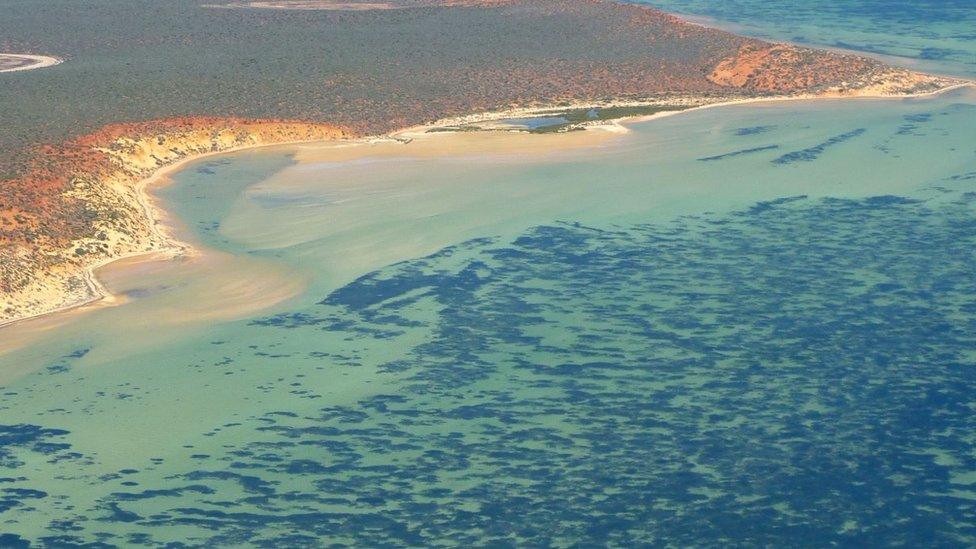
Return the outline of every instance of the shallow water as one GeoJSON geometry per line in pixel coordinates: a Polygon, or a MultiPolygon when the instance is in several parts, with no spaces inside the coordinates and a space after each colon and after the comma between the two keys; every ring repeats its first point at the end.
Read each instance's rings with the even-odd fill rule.
{"type": "Polygon", "coordinates": [[[77,315],[0,359],[0,547],[25,540],[51,546],[101,542],[112,545],[570,545],[875,545],[972,546],[976,541],[976,303],[976,92],[970,89],[926,99],[773,103],[702,110],[638,124],[627,135],[594,137],[590,148],[559,147],[560,136],[437,136],[364,158],[305,147],[234,154],[193,163],[158,194],[181,232],[211,252],[183,263],[143,264],[106,277],[130,302],[77,315]],[[465,151],[436,155],[439,144],[461,139],[465,151]]]}
{"type": "Polygon", "coordinates": [[[976,3],[972,0],[808,0],[801,2],[790,0],[740,0],[716,2],[709,0],[628,0],[634,3],[649,4],[669,12],[701,18],[704,24],[724,28],[739,33],[767,39],[861,51],[881,56],[888,61],[915,69],[971,78],[976,77],[976,3]]]}
{"type": "Polygon", "coordinates": [[[31,372],[3,388],[0,505],[3,532],[48,544],[98,540],[114,544],[206,543],[300,545],[314,539],[360,544],[625,543],[634,541],[711,545],[742,543],[973,543],[976,470],[973,423],[976,245],[976,93],[963,90],[935,99],[771,104],[705,110],[634,125],[631,134],[548,155],[504,154],[412,158],[412,150],[367,161],[291,163],[286,152],[238,154],[193,164],[159,195],[202,244],[254,263],[236,274],[277,270],[307,281],[299,296],[237,321],[201,320],[192,312],[203,297],[195,288],[226,275],[218,269],[146,288],[127,305],[95,311],[0,360],[31,372]]]}

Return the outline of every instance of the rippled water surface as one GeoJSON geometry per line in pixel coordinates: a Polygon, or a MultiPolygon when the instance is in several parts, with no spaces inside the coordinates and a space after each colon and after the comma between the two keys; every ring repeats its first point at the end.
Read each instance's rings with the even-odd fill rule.
{"type": "Polygon", "coordinates": [[[190,165],[159,195],[189,235],[218,258],[204,267],[171,265],[117,281],[132,303],[89,312],[0,357],[5,372],[0,403],[0,546],[196,546],[675,545],[850,545],[973,546],[976,538],[976,91],[962,90],[929,99],[768,104],[704,110],[634,125],[630,134],[544,155],[499,151],[437,157],[419,156],[416,143],[395,154],[343,161],[295,159],[288,150],[230,155],[190,165]],[[294,289],[256,313],[244,306],[287,284],[294,289]]]}

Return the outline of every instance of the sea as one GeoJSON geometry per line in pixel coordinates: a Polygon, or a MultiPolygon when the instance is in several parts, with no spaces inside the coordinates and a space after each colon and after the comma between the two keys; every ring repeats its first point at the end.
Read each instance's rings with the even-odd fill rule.
{"type": "MultiPolygon", "coordinates": [[[[117,306],[93,308],[29,333],[0,334],[0,547],[639,546],[706,547],[857,546],[973,547],[976,533],[976,89],[965,88],[926,98],[770,102],[706,109],[628,125],[629,131],[562,148],[559,135],[493,136],[451,135],[366,152],[280,148],[233,153],[192,162],[155,193],[174,231],[203,252],[194,259],[133,263],[105,271],[103,280],[119,297],[117,306]],[[468,140],[448,155],[428,152],[459,138],[468,140]]],[[[965,77],[976,76],[976,3],[969,1],[654,1],[650,3],[746,34],[873,53],[912,68],[965,77]]]]}

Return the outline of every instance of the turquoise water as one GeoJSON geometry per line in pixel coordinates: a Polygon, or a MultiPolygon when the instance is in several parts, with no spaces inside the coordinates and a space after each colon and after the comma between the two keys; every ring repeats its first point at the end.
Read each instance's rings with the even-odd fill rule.
{"type": "Polygon", "coordinates": [[[360,545],[657,544],[890,543],[972,545],[976,473],[973,431],[976,209],[976,96],[963,90],[938,99],[765,105],[701,111],[633,126],[633,133],[590,149],[537,157],[478,155],[420,160],[405,154],[383,160],[289,164],[285,153],[241,154],[191,165],[162,196],[204,244],[311,275],[305,292],[260,314],[139,335],[140,306],[187,301],[178,282],[125,306],[94,312],[2,360],[34,371],[3,388],[1,511],[7,542],[23,538],[54,547],[70,543],[298,546],[330,542],[360,545]]]}
{"type": "Polygon", "coordinates": [[[921,70],[971,78],[976,77],[976,3],[972,0],[809,0],[802,2],[790,0],[727,0],[719,2],[708,0],[630,0],[636,3],[649,4],[669,12],[713,19],[708,23],[740,33],[767,39],[855,50],[879,55],[892,62],[921,70]]]}
{"type": "Polygon", "coordinates": [[[798,102],[709,109],[638,124],[627,135],[595,140],[593,147],[557,149],[568,136],[530,135],[503,151],[473,140],[464,154],[428,157],[417,141],[392,154],[339,161],[287,149],[229,155],[192,164],[158,195],[193,240],[211,250],[210,259],[152,268],[114,282],[132,302],[87,313],[0,357],[0,546],[353,546],[668,545],[678,546],[891,545],[966,547],[976,544],[976,199],[976,91],[968,89],[928,99],[798,102]],[[524,155],[519,144],[552,143],[553,153],[524,155]],[[281,299],[257,303],[289,284],[281,299]]]}

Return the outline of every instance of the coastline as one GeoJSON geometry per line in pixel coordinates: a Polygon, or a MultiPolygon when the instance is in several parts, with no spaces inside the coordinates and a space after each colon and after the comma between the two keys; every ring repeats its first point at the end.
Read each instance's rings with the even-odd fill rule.
{"type": "Polygon", "coordinates": [[[196,154],[192,154],[160,167],[148,176],[138,181],[133,188],[137,205],[147,220],[151,231],[165,245],[150,250],[131,252],[99,261],[83,269],[81,274],[86,285],[88,295],[72,303],[22,317],[0,321],[0,329],[53,315],[75,311],[81,308],[101,302],[107,305],[119,304],[118,299],[98,280],[97,271],[114,263],[135,258],[157,256],[159,260],[164,260],[188,256],[198,253],[200,249],[177,238],[164,228],[164,221],[170,214],[154,203],[155,197],[151,192],[152,188],[169,184],[168,176],[183,169],[189,164],[205,158],[252,149],[303,144],[330,141],[316,140],[296,140],[277,143],[266,143],[242,146],[196,154]]]}
{"type": "MultiPolygon", "coordinates": [[[[852,93],[830,92],[822,94],[802,94],[756,97],[722,98],[712,102],[707,102],[688,97],[678,98],[674,104],[663,101],[650,101],[586,102],[534,107],[526,107],[484,112],[438,120],[432,123],[417,125],[394,131],[384,136],[378,136],[362,139],[368,141],[389,139],[408,140],[428,133],[432,130],[444,130],[437,132],[446,134],[457,133],[450,128],[509,119],[538,117],[564,111],[605,108],[629,107],[682,106],[687,107],[643,115],[623,116],[609,120],[589,121],[576,124],[580,129],[602,129],[619,132],[630,131],[622,124],[641,122],[707,109],[752,104],[803,101],[844,100],[894,100],[932,97],[967,87],[976,87],[976,82],[954,77],[944,77],[958,82],[934,90],[914,93],[852,93]]],[[[510,128],[500,129],[480,128],[475,131],[507,131],[519,133],[530,133],[523,130],[510,128]]]]}
{"type": "MultiPolygon", "coordinates": [[[[133,190],[137,205],[161,246],[152,249],[128,253],[102,260],[84,268],[81,275],[86,285],[87,295],[75,302],[0,322],[0,329],[14,325],[79,310],[95,304],[115,305],[123,302],[99,281],[97,271],[116,262],[142,257],[160,261],[202,253],[201,249],[178,239],[165,228],[164,220],[170,215],[155,203],[152,189],[170,184],[170,175],[201,159],[223,154],[268,147],[284,147],[298,145],[337,143],[352,147],[377,143],[396,143],[405,145],[422,136],[428,137],[438,134],[458,134],[452,127],[516,118],[532,117],[557,111],[614,107],[665,106],[682,106],[686,108],[600,121],[579,122],[579,129],[608,131],[618,133],[630,132],[625,124],[642,122],[704,109],[761,103],[776,103],[789,101],[863,99],[907,99],[931,97],[966,87],[976,87],[976,83],[953,78],[957,82],[932,91],[913,93],[841,93],[803,94],[761,97],[694,97],[672,98],[670,103],[665,100],[602,102],[582,102],[544,106],[515,108],[485,112],[443,119],[431,123],[408,127],[382,135],[348,139],[344,138],[297,140],[268,143],[254,143],[201,153],[190,154],[160,167],[134,185],[133,190]],[[432,134],[431,129],[444,129],[432,134]]],[[[494,131],[489,129],[476,129],[475,133],[494,131]]]]}
{"type": "Polygon", "coordinates": [[[707,29],[721,31],[768,41],[821,50],[846,55],[853,55],[871,58],[891,66],[913,71],[918,71],[934,76],[955,79],[965,79],[969,76],[932,71],[933,67],[922,59],[901,55],[865,50],[852,49],[824,43],[808,42],[792,40],[782,40],[770,37],[764,37],[754,32],[749,32],[753,29],[747,25],[722,20],[708,16],[677,12],[676,15],[686,22],[707,29]]]}
{"type": "Polygon", "coordinates": [[[763,98],[748,98],[740,100],[707,104],[683,110],[663,112],[645,116],[622,118],[611,122],[627,122],[636,123],[695,111],[721,107],[731,107],[741,105],[760,103],[773,103],[791,101],[857,100],[892,100],[915,99],[933,97],[956,90],[971,87],[976,88],[976,82],[967,81],[947,86],[937,90],[910,94],[874,95],[808,95],[786,96],[763,98]]]}

